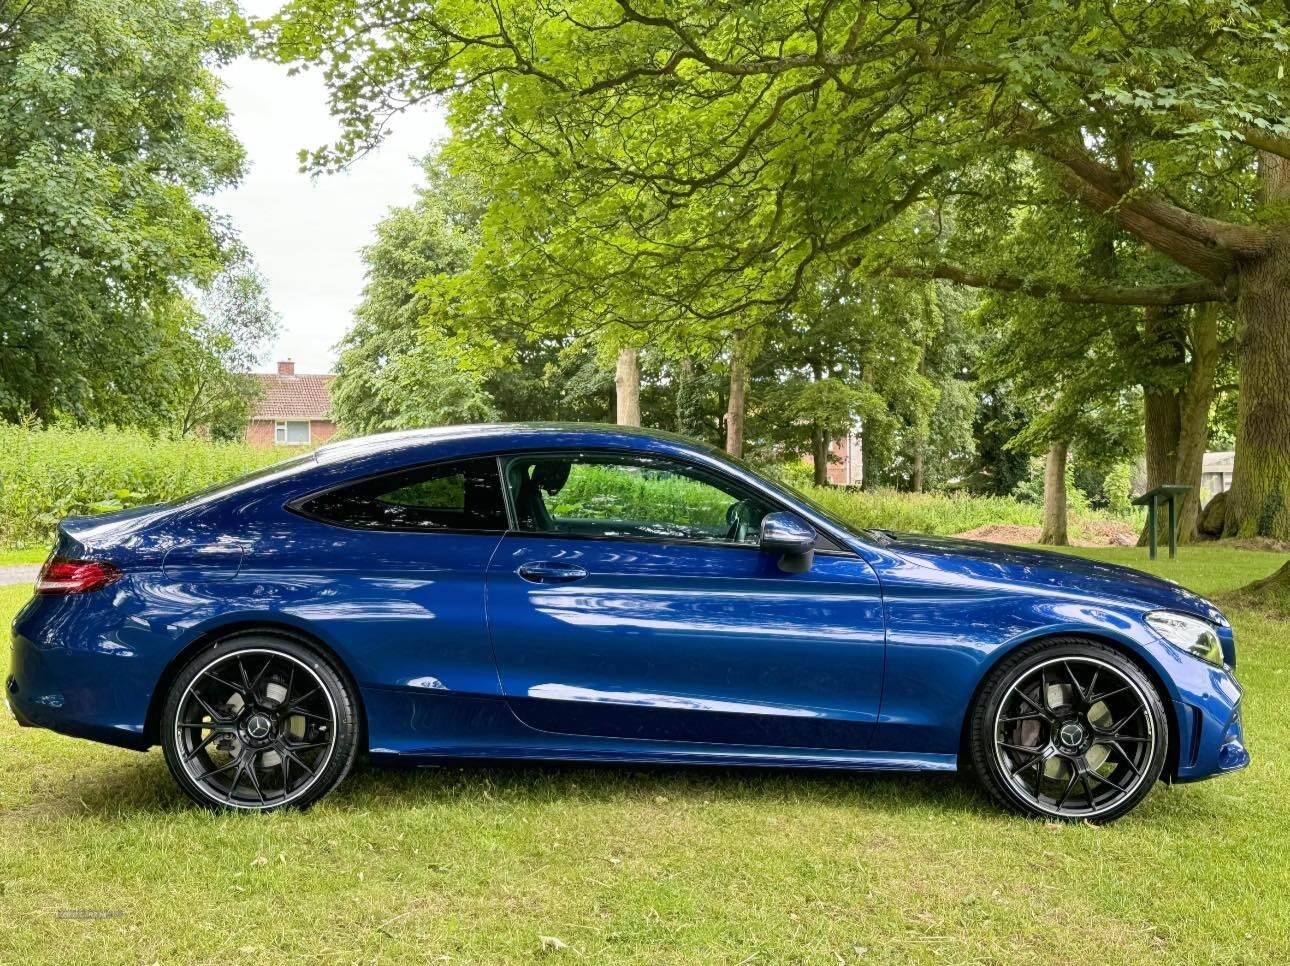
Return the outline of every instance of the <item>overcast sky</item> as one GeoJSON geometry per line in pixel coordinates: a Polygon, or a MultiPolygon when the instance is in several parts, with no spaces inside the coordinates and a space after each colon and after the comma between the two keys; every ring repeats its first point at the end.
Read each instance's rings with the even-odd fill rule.
{"type": "MultiPolygon", "coordinates": [[[[294,358],[298,372],[329,372],[335,361],[334,347],[347,329],[364,281],[359,250],[372,239],[373,227],[390,207],[411,201],[420,174],[417,159],[446,131],[441,116],[429,110],[397,120],[392,137],[377,151],[354,163],[345,173],[315,177],[298,172],[297,152],[302,148],[315,148],[331,141],[337,129],[327,111],[324,86],[316,72],[289,77],[285,67],[244,59],[223,70],[226,102],[232,114],[232,127],[248,152],[248,171],[241,185],[216,195],[214,205],[230,216],[267,279],[274,306],[283,318],[278,342],[262,359],[261,369],[272,370],[277,359],[294,358]]],[[[254,0],[243,6],[253,16],[266,16],[280,5],[272,0],[254,0]]]]}

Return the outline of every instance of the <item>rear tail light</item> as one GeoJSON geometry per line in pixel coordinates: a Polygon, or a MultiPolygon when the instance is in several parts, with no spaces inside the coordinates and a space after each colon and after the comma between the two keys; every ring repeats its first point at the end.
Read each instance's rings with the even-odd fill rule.
{"type": "Polygon", "coordinates": [[[36,581],[35,590],[37,594],[50,595],[80,594],[100,589],[120,579],[124,574],[111,563],[99,561],[76,560],[54,557],[45,563],[36,581]]]}

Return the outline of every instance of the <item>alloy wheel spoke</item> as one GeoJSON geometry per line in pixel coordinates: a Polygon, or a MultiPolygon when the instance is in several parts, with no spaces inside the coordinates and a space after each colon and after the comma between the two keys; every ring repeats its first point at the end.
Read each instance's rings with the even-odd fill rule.
{"type": "Polygon", "coordinates": [[[1121,719],[1102,731],[1103,734],[1118,737],[1123,728],[1139,714],[1142,712],[1142,708],[1139,704],[1131,711],[1124,715],[1121,719]]]}
{"type": "Polygon", "coordinates": [[[1133,759],[1118,742],[1118,740],[1114,740],[1106,743],[1108,747],[1118,752],[1123,762],[1133,773],[1136,778],[1141,776],[1141,771],[1135,763],[1133,759]]]}
{"type": "Polygon", "coordinates": [[[1076,697],[1081,705],[1086,704],[1087,697],[1084,688],[1081,686],[1075,673],[1068,661],[1063,661],[1063,666],[1071,682],[1076,697]]]}
{"type": "Polygon", "coordinates": [[[1087,771],[1081,768],[1078,773],[1085,792],[1087,802],[1090,810],[1094,810],[1096,807],[1095,797],[1093,787],[1089,780],[1087,771]]]}
{"type": "Polygon", "coordinates": [[[217,675],[208,669],[203,672],[202,676],[210,679],[240,696],[245,700],[245,694],[242,687],[217,675]]]}
{"type": "Polygon", "coordinates": [[[278,747],[279,753],[294,763],[299,768],[304,769],[308,776],[312,777],[315,770],[308,765],[288,747],[282,742],[278,747]]]}
{"type": "Polygon", "coordinates": [[[232,720],[232,716],[219,714],[199,693],[193,690],[192,695],[212,719],[221,723],[227,723],[232,720]]]}
{"type": "MultiPolygon", "coordinates": [[[[1050,710],[1022,691],[1016,691],[1017,696],[1038,711],[1041,717],[1050,722],[1054,719],[1050,710]]],[[[1043,693],[1041,688],[1041,695],[1043,693]]]]}
{"type": "Polygon", "coordinates": [[[1080,776],[1080,771],[1073,763],[1071,766],[1071,776],[1062,794],[1056,803],[1056,807],[1059,811],[1064,806],[1080,776]]]}
{"type": "Polygon", "coordinates": [[[247,773],[254,788],[259,800],[262,804],[266,804],[266,799],[259,782],[256,772],[256,759],[259,753],[254,751],[250,757],[250,761],[247,773]]]}
{"type": "Polygon", "coordinates": [[[204,781],[208,779],[214,775],[222,773],[237,764],[240,759],[232,759],[227,763],[202,773],[197,780],[204,781]]]}
{"type": "Polygon", "coordinates": [[[215,731],[211,731],[213,732],[203,739],[183,756],[185,761],[190,761],[211,744],[216,739],[222,736],[223,732],[215,731]]]}

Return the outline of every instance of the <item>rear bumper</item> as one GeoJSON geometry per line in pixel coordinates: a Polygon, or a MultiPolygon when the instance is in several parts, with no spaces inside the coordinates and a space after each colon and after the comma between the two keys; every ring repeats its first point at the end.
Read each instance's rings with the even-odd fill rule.
{"type": "Polygon", "coordinates": [[[34,598],[13,623],[10,673],[4,682],[6,704],[20,726],[45,728],[60,733],[142,751],[151,745],[146,730],[148,703],[157,675],[142,665],[151,665],[113,638],[74,634],[75,614],[60,629],[59,638],[77,642],[69,645],[48,637],[49,624],[35,617],[45,606],[40,598],[34,598]]]}

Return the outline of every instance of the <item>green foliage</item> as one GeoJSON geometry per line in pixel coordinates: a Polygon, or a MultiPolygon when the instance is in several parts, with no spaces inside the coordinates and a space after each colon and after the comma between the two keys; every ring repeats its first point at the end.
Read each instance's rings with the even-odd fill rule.
{"type": "Polygon", "coordinates": [[[709,485],[669,473],[660,474],[649,471],[627,472],[620,468],[579,464],[573,466],[568,480],[549,503],[552,514],[562,517],[650,522],[670,522],[717,527],[726,526],[726,511],[734,501],[732,497],[709,485]]]}
{"type": "Polygon", "coordinates": [[[48,428],[0,424],[0,545],[24,545],[49,541],[59,519],[67,515],[90,514],[174,499],[284,458],[282,450],[252,448],[244,444],[214,443],[195,438],[160,439],[139,431],[48,428]]]}
{"type": "Polygon", "coordinates": [[[1132,484],[1131,467],[1126,463],[1117,463],[1107,474],[1102,484],[1108,511],[1119,514],[1131,512],[1132,484]]]}
{"type": "Polygon", "coordinates": [[[63,416],[98,422],[146,423],[156,419],[160,395],[154,356],[182,335],[188,314],[186,287],[211,281],[233,249],[229,233],[200,199],[240,177],[244,153],[232,134],[212,67],[243,50],[246,32],[230,0],[43,0],[33,3],[5,3],[0,10],[0,419],[11,421],[32,413],[46,422],[63,416]]]}

